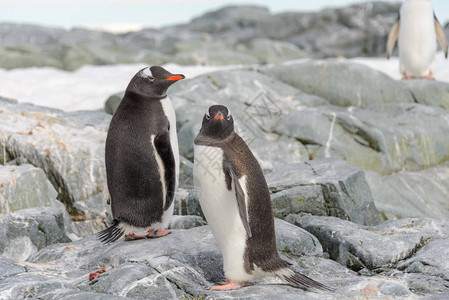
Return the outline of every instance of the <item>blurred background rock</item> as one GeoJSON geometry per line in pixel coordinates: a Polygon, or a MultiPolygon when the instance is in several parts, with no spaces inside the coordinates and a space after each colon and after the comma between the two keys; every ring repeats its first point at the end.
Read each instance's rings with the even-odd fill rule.
{"type": "Polygon", "coordinates": [[[0,23],[0,67],[5,69],[48,66],[69,70],[74,70],[85,64],[99,65],[137,62],[158,65],[168,62],[189,65],[266,64],[305,58],[380,56],[385,54],[385,46],[389,31],[396,20],[400,2],[371,2],[358,4],[343,8],[329,9],[310,13],[298,12],[272,13],[264,6],[229,6],[194,18],[190,23],[164,27],[159,29],[145,29],[135,32],[116,34],[77,28],[68,30],[23,24],[0,23]]]}

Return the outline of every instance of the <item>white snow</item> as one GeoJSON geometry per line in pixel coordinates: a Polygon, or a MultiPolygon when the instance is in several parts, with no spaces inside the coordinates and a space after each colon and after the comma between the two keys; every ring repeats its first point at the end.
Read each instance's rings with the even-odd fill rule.
{"type": "MultiPolygon", "coordinates": [[[[61,109],[66,111],[102,109],[106,100],[110,95],[125,90],[131,78],[135,75],[137,71],[147,66],[143,64],[127,64],[125,65],[91,66],[85,66],[73,72],[69,72],[47,67],[43,68],[33,68],[6,70],[0,68],[0,96],[15,99],[23,103],[29,103],[61,109]]],[[[394,79],[400,79],[398,57],[393,57],[389,60],[382,58],[365,58],[343,59],[339,60],[362,64],[385,73],[394,79]]],[[[174,74],[183,74],[189,79],[207,73],[225,69],[237,68],[239,66],[183,66],[175,64],[167,64],[162,66],[174,74]]],[[[435,76],[437,80],[449,82],[449,61],[445,59],[443,52],[437,53],[435,76]]]]}
{"type": "MultiPolygon", "coordinates": [[[[389,60],[385,58],[356,58],[346,60],[348,61],[365,65],[377,70],[383,72],[393,78],[398,80],[402,78],[399,69],[399,57],[391,57],[389,60]]],[[[437,80],[442,81],[449,82],[449,60],[445,59],[443,52],[438,52],[436,56],[435,72],[434,76],[437,80]]]]}
{"type": "MultiPolygon", "coordinates": [[[[46,67],[42,68],[30,68],[6,70],[0,68],[0,96],[17,100],[23,103],[32,103],[37,105],[51,107],[61,109],[66,111],[87,110],[93,110],[102,109],[106,100],[110,95],[125,90],[131,78],[141,69],[147,66],[143,64],[128,64],[126,65],[90,66],[84,66],[73,72],[69,72],[53,68],[46,67]]],[[[233,68],[230,66],[221,67],[201,66],[182,66],[174,64],[168,64],[162,66],[174,74],[183,74],[188,78],[192,78],[199,75],[223,69],[233,68]]]]}

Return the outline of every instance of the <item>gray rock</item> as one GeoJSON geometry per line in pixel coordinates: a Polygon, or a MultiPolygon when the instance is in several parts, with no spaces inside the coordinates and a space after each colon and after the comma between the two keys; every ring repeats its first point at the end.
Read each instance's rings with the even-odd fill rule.
{"type": "Polygon", "coordinates": [[[107,113],[111,115],[113,115],[116,109],[120,103],[124,95],[124,92],[120,92],[110,96],[106,101],[105,103],[104,110],[107,113]]]}
{"type": "Polygon", "coordinates": [[[0,66],[5,69],[23,68],[34,67],[46,67],[63,68],[62,63],[55,58],[44,55],[41,50],[35,47],[21,45],[13,47],[0,48],[0,66]]]}
{"type": "Polygon", "coordinates": [[[201,208],[198,198],[197,191],[196,189],[192,189],[188,190],[180,188],[179,187],[175,199],[174,213],[178,215],[188,215],[199,216],[204,217],[201,208]]]}
{"type": "Polygon", "coordinates": [[[449,292],[445,292],[447,293],[439,293],[436,295],[432,296],[427,299],[431,300],[444,300],[448,298],[449,296],[449,292]]]}
{"type": "Polygon", "coordinates": [[[449,110],[449,83],[444,82],[440,82],[432,80],[405,80],[400,82],[407,87],[411,92],[414,98],[417,103],[426,104],[426,105],[440,107],[444,109],[449,110]]]}
{"type": "Polygon", "coordinates": [[[237,49],[247,52],[258,59],[260,64],[274,64],[281,63],[287,61],[309,58],[309,55],[303,51],[295,45],[291,43],[266,39],[253,39],[248,46],[238,45],[237,49]]]}
{"type": "Polygon", "coordinates": [[[22,261],[27,259],[28,257],[44,247],[57,243],[62,243],[71,241],[64,232],[63,215],[57,208],[31,208],[29,209],[21,210],[15,213],[0,214],[0,254],[13,259],[22,261]]]}
{"type": "MultiPolygon", "coordinates": [[[[200,42],[205,40],[205,36],[201,33],[190,31],[192,30],[187,30],[181,26],[179,27],[175,26],[173,27],[167,27],[159,29],[149,28],[145,28],[140,31],[134,32],[130,32],[120,35],[117,43],[121,48],[132,47],[138,53],[143,49],[147,49],[154,54],[158,52],[164,55],[174,54],[176,44],[189,41],[193,41],[200,42]]],[[[166,62],[170,62],[170,58],[166,62]]]]}
{"type": "Polygon", "coordinates": [[[273,130],[280,135],[292,137],[302,142],[307,148],[312,159],[330,157],[342,159],[364,170],[372,170],[384,175],[402,171],[415,171],[444,163],[448,155],[449,139],[443,138],[449,130],[448,115],[447,111],[439,108],[417,104],[398,103],[392,104],[375,105],[364,108],[350,107],[346,109],[334,106],[305,107],[298,110],[292,110],[281,118],[273,130]]]}
{"type": "Polygon", "coordinates": [[[201,42],[195,41],[190,41],[188,42],[178,43],[175,47],[176,54],[174,55],[173,60],[182,65],[228,65],[250,65],[259,63],[259,59],[256,57],[244,51],[239,51],[232,48],[223,43],[205,41],[201,42]]]}
{"type": "Polygon", "coordinates": [[[179,187],[182,188],[186,189],[190,189],[194,188],[193,177],[193,163],[184,157],[180,155],[180,166],[179,183],[179,187]]]}
{"type": "Polygon", "coordinates": [[[444,253],[449,235],[448,224],[428,219],[413,219],[385,222],[377,226],[362,226],[330,217],[304,217],[299,219],[310,231],[315,230],[319,239],[327,241],[323,246],[332,257],[335,249],[369,261],[367,257],[381,266],[373,274],[363,270],[358,275],[337,262],[325,258],[320,242],[310,233],[280,220],[276,220],[277,241],[281,256],[289,261],[294,269],[337,289],[332,293],[318,293],[314,291],[303,291],[281,283],[276,278],[264,278],[245,288],[221,292],[213,292],[208,289],[223,279],[221,255],[207,226],[183,230],[173,230],[172,234],[164,238],[126,242],[122,240],[110,245],[103,245],[91,236],[72,243],[51,245],[30,257],[27,262],[14,263],[10,260],[0,257],[0,269],[4,266],[11,270],[10,275],[0,278],[0,293],[7,293],[12,298],[79,299],[90,297],[95,299],[138,298],[148,299],[206,297],[217,299],[233,298],[256,299],[332,299],[338,294],[345,298],[358,298],[389,297],[403,299],[416,299],[449,291],[444,285],[445,264],[439,266],[433,252],[440,250],[444,253]],[[413,273],[410,267],[417,262],[430,263],[423,273],[413,273]],[[105,267],[105,271],[89,282],[89,274],[105,267]],[[415,248],[416,252],[409,250],[422,239],[428,242],[426,246],[415,248]],[[329,248],[329,242],[322,237],[327,237],[335,242],[335,248],[329,248]],[[405,249],[411,253],[405,260],[400,260],[405,249]],[[376,242],[384,247],[369,248],[376,242]]]}
{"type": "Polygon", "coordinates": [[[68,30],[53,28],[48,28],[34,25],[22,24],[2,23],[0,27],[0,40],[2,46],[30,45],[41,46],[50,46],[61,44],[71,44],[95,42],[99,40],[108,40],[112,41],[114,39],[114,35],[109,33],[76,28],[68,30]]]}
{"type": "Polygon", "coordinates": [[[201,217],[197,216],[185,216],[173,215],[170,220],[169,227],[171,229],[188,229],[196,227],[203,226],[207,224],[205,220],[201,217]]]}
{"type": "Polygon", "coordinates": [[[288,165],[267,175],[266,177],[269,188],[273,192],[272,197],[273,205],[276,216],[284,216],[288,214],[307,213],[315,213],[337,217],[364,225],[370,225],[377,224],[380,219],[367,183],[363,171],[351,165],[344,161],[332,159],[319,159],[300,164],[294,164],[288,165]]]}
{"type": "Polygon", "coordinates": [[[449,193],[449,163],[446,163],[420,171],[410,172],[401,172],[386,176],[382,176],[375,172],[366,172],[366,178],[369,185],[377,208],[382,214],[384,219],[393,219],[417,217],[426,217],[449,221],[448,197],[449,193]]]}
{"type": "Polygon", "coordinates": [[[440,277],[444,280],[449,280],[449,265],[448,261],[442,258],[448,257],[449,241],[448,239],[437,239],[430,242],[420,249],[417,252],[414,256],[404,261],[398,265],[398,268],[405,271],[407,273],[418,273],[436,276],[440,277]]]}
{"type": "Polygon", "coordinates": [[[9,212],[16,211],[27,208],[43,206],[54,206],[57,197],[57,193],[54,188],[48,180],[43,170],[28,164],[18,166],[11,165],[9,166],[4,166],[0,165],[0,212],[9,212]]]}
{"type": "Polygon", "coordinates": [[[328,252],[332,258],[351,269],[358,271],[365,268],[371,270],[382,268],[390,268],[413,256],[417,251],[433,240],[443,238],[447,239],[449,235],[449,224],[440,221],[429,219],[405,219],[394,221],[387,221],[375,226],[365,226],[359,225],[333,217],[320,217],[307,216],[294,218],[294,223],[305,229],[317,237],[320,241],[323,247],[324,251],[328,252]]]}
{"type": "Polygon", "coordinates": [[[193,19],[185,28],[191,30],[189,31],[207,33],[213,35],[215,39],[231,43],[243,42],[256,37],[262,37],[261,33],[257,27],[258,22],[262,19],[269,17],[269,12],[267,8],[259,6],[228,6],[193,19]]]}
{"type": "MultiPolygon", "coordinates": [[[[65,113],[58,110],[40,107],[27,104],[13,104],[6,101],[0,101],[0,108],[2,115],[0,122],[0,146],[19,164],[29,163],[43,170],[58,193],[58,199],[64,203],[68,211],[74,220],[83,221],[90,217],[86,213],[91,209],[80,210],[81,204],[75,205],[77,201],[87,201],[92,197],[103,197],[103,193],[107,191],[104,161],[104,146],[106,135],[106,130],[111,117],[101,112],[83,112],[65,113]]],[[[104,200],[103,205],[103,211],[108,209],[104,200]]],[[[44,189],[45,185],[40,188],[44,189]]]]}
{"type": "Polygon", "coordinates": [[[323,249],[320,243],[317,238],[308,232],[303,229],[278,219],[275,219],[276,236],[276,240],[277,246],[279,251],[288,256],[316,256],[321,257],[323,254],[323,249]]]}
{"type": "MultiPolygon", "coordinates": [[[[263,284],[229,292],[214,292],[208,291],[211,285],[223,279],[222,262],[221,256],[208,228],[203,226],[187,230],[174,230],[172,234],[164,238],[127,242],[120,241],[110,245],[103,245],[90,237],[73,243],[48,247],[38,253],[28,260],[31,265],[43,265],[47,272],[51,272],[52,267],[46,267],[48,262],[53,266],[59,266],[57,272],[62,272],[67,283],[72,283],[73,287],[83,291],[110,294],[118,296],[146,298],[152,299],[157,297],[162,298],[170,297],[207,296],[222,298],[228,296],[238,297],[273,296],[277,294],[310,295],[315,299],[318,294],[305,292],[285,285],[277,285],[278,281],[268,285],[263,284]],[[106,272],[100,275],[93,281],[89,283],[87,279],[89,272],[93,272],[106,266],[106,272]]],[[[322,251],[319,242],[309,233],[277,219],[276,224],[278,239],[281,245],[280,250],[293,258],[299,257],[305,252],[309,255],[321,255],[322,251]]],[[[325,265],[324,262],[315,262],[305,267],[296,266],[310,275],[308,269],[313,269],[314,264],[325,265]]],[[[336,265],[331,262],[332,268],[336,269],[336,265]]],[[[347,274],[340,269],[339,274],[347,274]]]]}
{"type": "Polygon", "coordinates": [[[368,56],[384,55],[386,40],[390,29],[396,20],[399,9],[400,3],[371,2],[357,4],[342,8],[329,8],[317,13],[287,12],[274,15],[261,21],[261,29],[266,37],[285,40],[294,43],[316,57],[361,56],[370,55],[368,56]]]}
{"type": "Polygon", "coordinates": [[[50,66],[69,70],[73,70],[84,64],[148,63],[154,66],[169,62],[189,64],[230,64],[275,63],[301,58],[307,55],[321,58],[326,57],[380,55],[384,55],[387,36],[396,19],[400,3],[389,3],[373,2],[359,4],[348,7],[328,9],[315,13],[289,12],[271,15],[267,8],[258,6],[228,6],[205,14],[194,19],[189,23],[155,29],[147,28],[140,31],[115,35],[110,33],[94,31],[78,28],[67,30],[19,24],[0,24],[0,66],[6,68],[40,66],[50,66]]]}
{"type": "Polygon", "coordinates": [[[362,65],[350,63],[343,63],[329,60],[327,61],[310,61],[286,65],[281,65],[272,67],[262,68],[261,72],[267,75],[282,81],[307,93],[316,95],[325,98],[332,104],[340,106],[359,106],[363,107],[376,104],[397,103],[413,103],[414,99],[411,92],[404,86],[382,73],[362,65]]]}
{"type": "Polygon", "coordinates": [[[271,197],[274,215],[279,218],[284,219],[290,214],[298,214],[302,213],[306,214],[309,213],[313,215],[323,216],[327,215],[326,202],[323,193],[322,186],[318,185],[309,185],[305,186],[298,186],[286,189],[272,194],[271,197]]]}
{"type": "Polygon", "coordinates": [[[9,277],[22,273],[26,272],[26,268],[17,264],[15,264],[13,260],[9,258],[0,255],[0,280],[9,277]]]}

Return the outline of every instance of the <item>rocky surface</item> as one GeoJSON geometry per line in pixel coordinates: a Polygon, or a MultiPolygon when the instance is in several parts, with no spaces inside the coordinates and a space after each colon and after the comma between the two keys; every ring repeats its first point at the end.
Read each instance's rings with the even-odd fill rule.
{"type": "Polygon", "coordinates": [[[0,255],[19,261],[23,261],[43,248],[50,245],[58,243],[66,243],[71,241],[64,231],[64,226],[63,213],[55,208],[42,208],[38,207],[18,211],[17,213],[4,214],[0,214],[0,255]]]}
{"type": "Polygon", "coordinates": [[[370,187],[376,205],[382,213],[384,219],[392,219],[412,217],[429,217],[447,221],[449,217],[448,197],[449,193],[449,162],[420,171],[410,172],[402,172],[386,176],[382,176],[375,172],[367,172],[366,177],[370,187]]]}
{"type": "Polygon", "coordinates": [[[57,200],[57,193],[54,188],[48,180],[45,172],[41,169],[28,164],[18,165],[0,165],[0,211],[5,212],[9,212],[31,207],[48,206],[53,206],[57,200]]]}
{"type": "MultiPolygon", "coordinates": [[[[101,245],[91,234],[105,228],[111,220],[104,166],[104,143],[111,116],[123,94],[112,95],[105,105],[106,113],[98,111],[65,112],[0,98],[0,257],[0,298],[86,299],[115,299],[214,298],[274,299],[397,298],[401,299],[443,298],[449,294],[448,248],[449,184],[449,139],[448,84],[435,81],[396,81],[368,68],[335,60],[313,60],[269,66],[250,66],[211,73],[185,80],[170,88],[169,93],[176,111],[181,159],[180,187],[176,195],[175,215],[170,224],[173,233],[165,238],[101,245]],[[234,115],[236,130],[246,141],[265,172],[276,218],[277,244],[282,257],[293,263],[293,268],[337,289],[335,293],[297,290],[274,279],[266,279],[244,288],[227,292],[213,292],[208,289],[223,279],[222,259],[201,212],[192,178],[193,140],[199,129],[205,108],[218,103],[227,105],[234,115]],[[89,282],[89,274],[105,267],[105,271],[89,282]]],[[[158,31],[150,30],[122,36],[142,46],[153,38],[154,46],[177,55],[172,49],[183,49],[187,54],[182,59],[191,63],[188,54],[195,39],[208,39],[196,51],[216,51],[219,46],[214,39],[215,35],[236,44],[240,57],[256,63],[278,62],[278,58],[256,52],[271,45],[256,19],[274,20],[268,11],[254,8],[254,15],[240,8],[227,8],[193,21],[188,33],[179,34],[181,41],[169,39],[156,43],[158,31]],[[240,34],[225,19],[230,16],[242,21],[240,34]],[[210,37],[204,37],[202,31],[207,29],[210,37]],[[207,27],[215,19],[216,27],[207,27]],[[239,45],[245,38],[250,42],[239,45]]],[[[351,9],[339,11],[338,21],[345,20],[345,26],[356,28],[355,17],[363,18],[381,9],[376,4],[359,16],[351,9]]],[[[299,55],[297,49],[284,42],[276,41],[284,54],[299,55]]],[[[55,39],[44,39],[38,43],[56,47],[62,37],[55,31],[55,39]]],[[[297,22],[295,14],[285,14],[275,22],[297,22]]],[[[330,24],[337,22],[330,10],[320,16],[330,24]]],[[[96,37],[80,31],[80,38],[88,42],[96,37]]],[[[98,39],[115,39],[112,35],[97,35],[98,39]]],[[[298,36],[294,29],[289,32],[280,32],[288,36],[298,36]]],[[[176,36],[172,27],[166,36],[176,36]]],[[[226,49],[222,49],[222,59],[227,59],[226,49]]],[[[200,61],[206,57],[200,54],[194,58],[200,61]]]]}
{"type": "MultiPolygon", "coordinates": [[[[16,170],[16,175],[10,173],[4,180],[4,191],[14,203],[7,212],[16,208],[12,207],[25,208],[20,202],[33,198],[45,203],[54,200],[55,196],[65,205],[73,220],[80,221],[85,221],[86,232],[92,232],[104,227],[102,220],[108,216],[108,210],[105,199],[101,201],[106,190],[104,160],[104,145],[106,133],[110,118],[107,114],[94,112],[83,112],[67,113],[60,111],[26,104],[20,105],[0,100],[0,147],[7,156],[15,160],[10,164],[31,164],[40,169],[20,167],[16,170]],[[13,185],[22,184],[25,188],[16,193],[8,191],[8,182],[13,185]],[[42,184],[35,192],[44,192],[44,195],[33,195],[33,185],[39,184],[33,176],[38,178],[42,184]],[[91,202],[95,202],[95,206],[89,208],[91,202]]],[[[37,202],[31,203],[27,207],[37,206],[37,202]]],[[[4,168],[15,169],[9,166],[4,168]]]]}
{"type": "MultiPolygon", "coordinates": [[[[334,299],[340,297],[364,297],[368,298],[391,297],[398,299],[418,299],[441,293],[449,293],[447,264],[439,263],[432,251],[439,251],[439,255],[447,255],[448,223],[429,219],[408,219],[384,222],[376,226],[363,226],[332,217],[295,217],[291,216],[290,221],[305,228],[300,228],[281,220],[276,220],[277,243],[281,256],[291,262],[294,269],[335,288],[335,292],[302,291],[283,284],[275,277],[253,282],[250,286],[236,290],[223,292],[213,292],[208,289],[223,280],[222,259],[207,225],[188,229],[174,229],[172,234],[162,238],[125,242],[121,240],[113,244],[103,245],[91,235],[74,242],[63,240],[54,245],[54,240],[48,242],[48,246],[21,259],[12,259],[0,254],[0,298],[80,299],[86,297],[97,299],[160,299],[211,298],[215,299],[234,298],[258,299],[334,299]],[[104,268],[104,272],[89,281],[89,274],[104,268]]],[[[31,209],[5,216],[10,219],[19,215],[32,216],[31,209]]],[[[30,237],[33,232],[22,232],[17,236],[30,237]]],[[[46,236],[55,234],[53,230],[40,233],[46,236]]],[[[43,215],[52,216],[52,209],[47,209],[43,215]]],[[[22,247],[15,255],[22,255],[22,247]]]]}
{"type": "Polygon", "coordinates": [[[379,214],[374,203],[370,190],[363,171],[343,161],[332,159],[320,159],[298,164],[288,165],[267,175],[266,178],[269,188],[272,192],[273,211],[276,217],[284,218],[289,215],[301,213],[306,214],[335,216],[345,220],[364,225],[374,225],[380,221],[379,214]]]}
{"type": "Polygon", "coordinates": [[[311,56],[320,58],[331,57],[380,56],[384,55],[387,36],[397,17],[400,3],[371,2],[358,4],[342,8],[328,8],[316,13],[290,12],[274,14],[264,7],[256,6],[228,6],[193,19],[190,23],[166,27],[159,29],[144,29],[140,31],[114,35],[109,33],[76,28],[69,30],[42,27],[23,24],[0,24],[0,67],[8,69],[17,67],[48,66],[69,70],[73,70],[85,64],[147,63],[153,65],[159,65],[165,63],[223,65],[277,63],[311,56]]]}

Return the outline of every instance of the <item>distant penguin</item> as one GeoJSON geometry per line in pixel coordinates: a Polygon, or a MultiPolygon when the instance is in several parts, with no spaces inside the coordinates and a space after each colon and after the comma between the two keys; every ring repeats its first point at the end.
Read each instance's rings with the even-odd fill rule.
{"type": "Polygon", "coordinates": [[[168,87],[177,81],[183,79],[185,75],[174,75],[159,66],[143,68],[132,78],[120,103],[112,118],[107,136],[105,154],[107,182],[111,200],[111,207],[113,218],[112,226],[97,234],[102,242],[108,243],[116,241],[125,233],[125,240],[130,240],[151,237],[159,237],[169,234],[171,230],[166,230],[169,220],[173,213],[175,192],[177,188],[179,171],[179,154],[175,114],[172,104],[166,94],[168,87]],[[148,230],[147,234],[138,236],[133,232],[148,230]]]}
{"type": "Polygon", "coordinates": [[[234,130],[234,123],[232,114],[227,107],[220,105],[214,105],[209,108],[203,118],[202,127],[194,142],[194,166],[193,173],[195,186],[198,190],[200,204],[211,230],[222,253],[226,283],[220,286],[214,286],[211,290],[224,290],[237,288],[245,285],[247,281],[264,277],[276,275],[285,282],[299,288],[316,288],[326,290],[331,290],[324,285],[292,270],[289,263],[279,257],[276,246],[274,220],[268,187],[261,169],[257,161],[243,139],[234,130]]]}
{"type": "Polygon", "coordinates": [[[437,47],[436,40],[437,37],[447,58],[448,54],[448,45],[443,28],[436,17],[431,4],[429,0],[406,0],[401,6],[398,18],[396,22],[392,28],[387,41],[387,58],[390,58],[396,41],[398,38],[398,45],[400,61],[400,69],[403,79],[418,78],[423,78],[434,79],[435,59],[437,47]]]}

